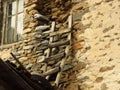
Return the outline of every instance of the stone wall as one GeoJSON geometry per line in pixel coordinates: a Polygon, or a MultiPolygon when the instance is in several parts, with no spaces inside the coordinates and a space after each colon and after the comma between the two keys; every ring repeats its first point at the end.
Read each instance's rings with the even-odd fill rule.
{"type": "MultiPolygon", "coordinates": [[[[35,18],[35,14],[42,14],[48,17],[49,20],[50,18],[50,21],[54,19],[55,20],[58,22],[60,22],[66,20],[68,15],[70,15],[66,12],[68,12],[68,8],[64,9],[64,4],[69,6],[68,7],[70,8],[70,3],[66,4],[67,2],[66,0],[65,4],[63,1],[65,0],[25,0],[24,3],[24,22],[23,37],[22,35],[23,40],[16,43],[0,46],[0,57],[4,59],[5,60],[9,59],[10,60],[14,62],[15,62],[11,56],[10,54],[11,50],[15,55],[25,66],[30,64],[32,63],[36,63],[37,60],[41,54],[42,51],[39,48],[40,40],[40,36],[39,38],[40,31],[38,30],[37,32],[36,27],[37,27],[41,25],[45,25],[50,26],[50,22],[42,20],[43,19],[37,19],[35,18]],[[56,3],[60,3],[60,6],[56,6],[59,5],[56,3]],[[58,20],[59,16],[61,16],[60,19],[59,18],[58,20]]],[[[67,1],[70,2],[70,0],[67,1]]]]}
{"type": "Polygon", "coordinates": [[[37,19],[34,19],[34,14],[38,13],[37,9],[36,11],[37,5],[38,0],[25,0],[24,5],[24,23],[23,38],[22,36],[23,40],[22,41],[15,43],[1,46],[0,49],[0,58],[1,56],[4,60],[9,59],[12,61],[12,59],[9,53],[12,52],[13,52],[18,59],[25,65],[29,64],[30,63],[34,63],[39,55],[39,54],[36,50],[37,44],[40,42],[37,42],[36,38],[35,40],[36,31],[35,33],[35,28],[38,24],[39,23],[37,19]]]}

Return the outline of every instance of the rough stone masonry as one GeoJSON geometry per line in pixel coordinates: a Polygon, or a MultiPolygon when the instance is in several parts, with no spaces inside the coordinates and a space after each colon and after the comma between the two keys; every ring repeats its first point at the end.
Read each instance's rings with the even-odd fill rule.
{"type": "MultiPolygon", "coordinates": [[[[70,14],[66,13],[70,11],[68,10],[71,6],[70,2],[71,0],[66,1],[60,0],[51,0],[53,1],[45,0],[47,1],[41,0],[24,0],[24,15],[23,26],[23,30],[22,41],[21,41],[14,43],[0,46],[0,58],[4,59],[5,60],[10,60],[15,63],[15,62],[12,57],[11,58],[10,52],[13,52],[18,59],[26,66],[30,64],[31,66],[31,63],[35,63],[37,59],[38,59],[41,54],[42,51],[39,51],[40,37],[40,31],[36,30],[36,26],[37,27],[41,25],[46,26],[44,25],[49,25],[49,23],[43,20],[42,20],[35,18],[35,14],[41,14],[46,16],[50,19],[52,20],[56,20],[57,22],[58,23],[67,19],[67,16],[70,14]],[[59,4],[59,5],[57,4],[58,2],[59,4]]],[[[2,15],[2,12],[0,12],[0,15],[2,15]]],[[[2,20],[1,18],[0,16],[0,20],[2,20]]],[[[0,9],[1,11],[1,6],[0,9]]]]}

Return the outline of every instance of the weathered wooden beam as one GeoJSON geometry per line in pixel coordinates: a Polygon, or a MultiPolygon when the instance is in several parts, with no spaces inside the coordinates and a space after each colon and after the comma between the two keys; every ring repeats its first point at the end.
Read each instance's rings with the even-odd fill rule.
{"type": "Polygon", "coordinates": [[[53,36],[63,34],[68,33],[72,30],[66,29],[65,30],[55,31],[57,32],[50,33],[50,37],[53,36]]]}
{"type": "Polygon", "coordinates": [[[65,56],[65,54],[66,53],[63,52],[59,53],[55,55],[53,55],[47,58],[45,58],[44,62],[46,62],[46,63],[50,61],[51,60],[55,60],[61,58],[65,56]]]}
{"type": "Polygon", "coordinates": [[[41,76],[47,76],[53,74],[57,72],[59,72],[60,68],[59,67],[55,67],[55,68],[49,70],[42,74],[41,76]]]}
{"type": "MultiPolygon", "coordinates": [[[[1,66],[0,73],[0,81],[3,81],[5,83],[2,85],[7,84],[5,85],[8,86],[10,90],[34,90],[23,78],[18,75],[18,73],[17,73],[12,69],[5,63],[0,59],[0,68],[1,66]]],[[[7,90],[7,89],[4,89],[6,90],[7,90]]],[[[6,88],[8,87],[5,87],[6,88]]]]}
{"type": "Polygon", "coordinates": [[[65,54],[66,52],[66,54],[65,58],[63,58],[60,65],[60,70],[62,70],[58,73],[55,81],[55,85],[58,86],[59,85],[59,81],[61,77],[61,74],[63,70],[65,63],[66,59],[68,58],[69,48],[70,47],[66,47],[65,54]]]}
{"type": "Polygon", "coordinates": [[[35,29],[35,31],[40,31],[45,30],[51,27],[49,26],[45,25],[47,26],[37,26],[35,29]]]}
{"type": "MultiPolygon", "coordinates": [[[[50,32],[54,32],[55,28],[55,24],[57,23],[53,22],[52,21],[50,32]]],[[[46,53],[46,58],[49,58],[50,55],[52,50],[53,49],[49,48],[48,49],[46,53]]],[[[53,41],[53,37],[50,37],[49,43],[51,43],[53,41]]],[[[48,80],[50,76],[49,74],[48,76],[46,76],[47,81],[48,80]]],[[[47,68],[47,65],[46,63],[46,67],[47,68]]],[[[46,69],[46,71],[48,70],[46,69]]]]}
{"type": "MultiPolygon", "coordinates": [[[[59,81],[61,77],[61,74],[63,70],[65,63],[66,59],[68,58],[69,50],[71,46],[70,45],[68,46],[66,47],[65,52],[66,55],[65,58],[62,59],[60,66],[61,70],[57,75],[55,82],[55,85],[58,86],[59,85],[59,81]]],[[[71,31],[72,28],[72,12],[68,18],[68,27],[71,31]]],[[[71,33],[69,33],[67,39],[70,40],[70,44],[71,44],[71,33]]]]}
{"type": "Polygon", "coordinates": [[[20,66],[29,76],[30,74],[22,64],[16,57],[12,52],[10,53],[12,56],[20,66]]]}

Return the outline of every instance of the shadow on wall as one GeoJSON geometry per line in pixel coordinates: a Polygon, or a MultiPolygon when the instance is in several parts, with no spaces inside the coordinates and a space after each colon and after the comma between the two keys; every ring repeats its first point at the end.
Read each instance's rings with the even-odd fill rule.
{"type": "Polygon", "coordinates": [[[66,20],[69,14],[69,12],[72,6],[71,0],[40,0],[38,4],[39,4],[39,8],[38,9],[39,13],[44,15],[48,17],[52,20],[54,20],[58,22],[64,22],[65,20],[65,18],[66,20]]]}

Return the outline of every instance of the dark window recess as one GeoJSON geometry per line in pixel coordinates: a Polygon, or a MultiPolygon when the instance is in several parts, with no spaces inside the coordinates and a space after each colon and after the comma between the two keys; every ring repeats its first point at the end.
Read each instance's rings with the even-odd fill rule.
{"type": "Polygon", "coordinates": [[[3,40],[3,44],[7,44],[19,41],[22,39],[23,24],[23,0],[15,0],[10,2],[5,2],[7,3],[5,8],[6,8],[7,13],[6,14],[5,16],[7,17],[5,19],[7,20],[3,23],[5,23],[5,25],[3,29],[4,29],[3,32],[4,30],[3,40]]]}

